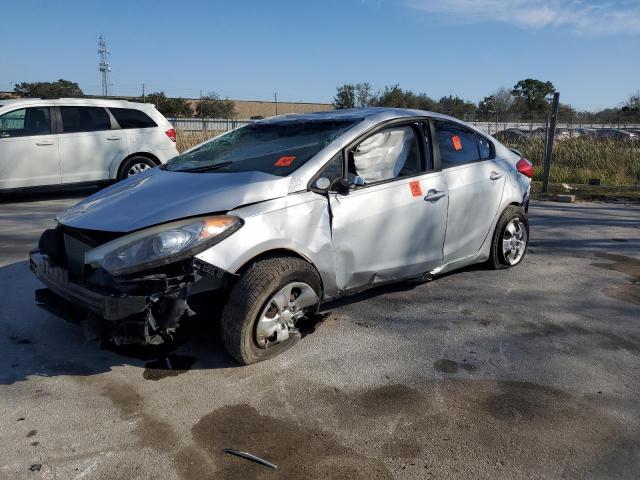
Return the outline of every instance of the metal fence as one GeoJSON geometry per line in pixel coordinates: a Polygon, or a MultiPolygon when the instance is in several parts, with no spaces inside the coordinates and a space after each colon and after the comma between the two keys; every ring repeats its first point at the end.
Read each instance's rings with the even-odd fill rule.
{"type": "Polygon", "coordinates": [[[247,119],[224,119],[202,118],[168,118],[168,120],[176,129],[184,131],[215,131],[222,132],[234,129],[248,124],[253,122],[253,120],[247,119]]]}
{"type": "MultiPolygon", "coordinates": [[[[544,122],[492,122],[470,121],[469,123],[491,135],[507,129],[518,129],[528,133],[541,128],[545,129],[549,126],[544,122]]],[[[640,124],[621,124],[601,123],[597,124],[589,123],[578,123],[558,122],[556,128],[561,129],[561,128],[573,130],[578,128],[589,129],[618,129],[625,130],[625,128],[632,128],[636,129],[640,128],[640,124]]]]}
{"type": "MultiPolygon", "coordinates": [[[[210,131],[223,132],[243,126],[253,122],[255,120],[247,119],[177,118],[167,118],[176,129],[184,131],[210,131]]],[[[476,121],[467,122],[491,135],[495,134],[496,132],[508,129],[519,129],[526,132],[530,132],[540,128],[546,128],[547,124],[543,122],[498,122],[476,121]]],[[[640,124],[609,124],[563,123],[561,122],[557,124],[557,128],[565,128],[570,129],[583,128],[592,129],[608,128],[620,129],[631,128],[640,129],[640,124]]]]}

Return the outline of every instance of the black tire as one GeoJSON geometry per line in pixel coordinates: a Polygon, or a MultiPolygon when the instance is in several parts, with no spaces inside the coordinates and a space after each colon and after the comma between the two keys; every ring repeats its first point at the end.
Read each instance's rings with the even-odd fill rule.
{"type": "Polygon", "coordinates": [[[146,157],[142,156],[134,156],[125,160],[121,165],[119,169],[117,180],[119,181],[125,179],[129,177],[129,171],[136,165],[140,164],[148,166],[149,168],[153,168],[158,165],[152,160],[146,157]]]}
{"type": "Polygon", "coordinates": [[[227,302],[223,310],[221,321],[221,335],[226,351],[239,363],[246,365],[262,361],[277,355],[291,348],[300,338],[299,333],[292,333],[287,340],[266,348],[261,348],[258,344],[255,337],[255,329],[259,314],[273,295],[288,284],[294,282],[303,282],[311,287],[320,299],[321,293],[321,281],[314,267],[304,260],[294,257],[274,257],[260,260],[251,265],[232,288],[227,302]]]}
{"type": "Polygon", "coordinates": [[[513,205],[509,205],[502,213],[496,225],[492,240],[490,256],[488,263],[491,268],[496,269],[504,269],[513,267],[521,263],[525,256],[528,247],[529,239],[529,225],[527,215],[521,207],[513,205]],[[515,263],[510,263],[503,252],[502,241],[505,235],[505,231],[510,222],[515,219],[524,225],[526,233],[526,241],[522,255],[515,263]]]}

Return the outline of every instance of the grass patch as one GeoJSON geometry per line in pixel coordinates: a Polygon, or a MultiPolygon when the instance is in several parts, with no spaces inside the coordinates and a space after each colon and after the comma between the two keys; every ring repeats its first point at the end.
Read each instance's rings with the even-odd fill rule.
{"type": "MultiPolygon", "coordinates": [[[[635,142],[608,140],[601,140],[588,137],[580,137],[567,139],[557,140],[554,144],[553,158],[550,172],[550,182],[585,184],[591,179],[600,179],[603,185],[640,185],[640,142],[635,142]]],[[[544,138],[535,138],[519,141],[510,141],[505,144],[518,150],[534,164],[534,180],[542,180],[544,155],[544,138]]]]}
{"type": "Polygon", "coordinates": [[[225,132],[212,130],[200,131],[194,131],[176,130],[176,146],[179,152],[181,153],[220,134],[225,132]]]}

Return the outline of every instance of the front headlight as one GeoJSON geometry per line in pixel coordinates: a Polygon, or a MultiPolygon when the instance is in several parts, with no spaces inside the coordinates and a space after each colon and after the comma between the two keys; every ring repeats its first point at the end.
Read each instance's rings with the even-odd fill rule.
{"type": "Polygon", "coordinates": [[[224,239],[241,227],[243,222],[240,218],[228,215],[200,218],[194,218],[161,225],[129,234],[104,244],[86,253],[84,262],[93,266],[100,266],[113,275],[120,275],[151,268],[186,258],[197,254],[224,239]]]}

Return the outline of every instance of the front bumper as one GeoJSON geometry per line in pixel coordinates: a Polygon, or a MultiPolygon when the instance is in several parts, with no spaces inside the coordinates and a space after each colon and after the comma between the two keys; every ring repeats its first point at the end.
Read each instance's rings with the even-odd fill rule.
{"type": "Polygon", "coordinates": [[[78,284],[69,281],[67,270],[53,264],[46,255],[42,255],[39,251],[32,251],[30,255],[30,267],[36,277],[54,293],[63,299],[76,306],[87,310],[106,320],[113,321],[121,320],[130,316],[144,312],[148,307],[151,301],[149,296],[138,296],[106,294],[102,294],[78,284]]]}
{"type": "Polygon", "coordinates": [[[86,325],[85,332],[90,339],[109,339],[118,344],[129,344],[156,345],[173,338],[182,320],[194,314],[188,302],[200,294],[224,289],[228,274],[212,265],[193,259],[184,273],[176,277],[160,273],[133,278],[111,278],[112,287],[108,288],[86,283],[77,278],[71,279],[68,270],[56,264],[48,255],[37,250],[30,253],[30,267],[34,274],[48,288],[36,290],[36,302],[42,307],[66,320],[76,323],[80,321],[86,325]],[[118,290],[118,285],[131,290],[127,293],[118,290]]]}

